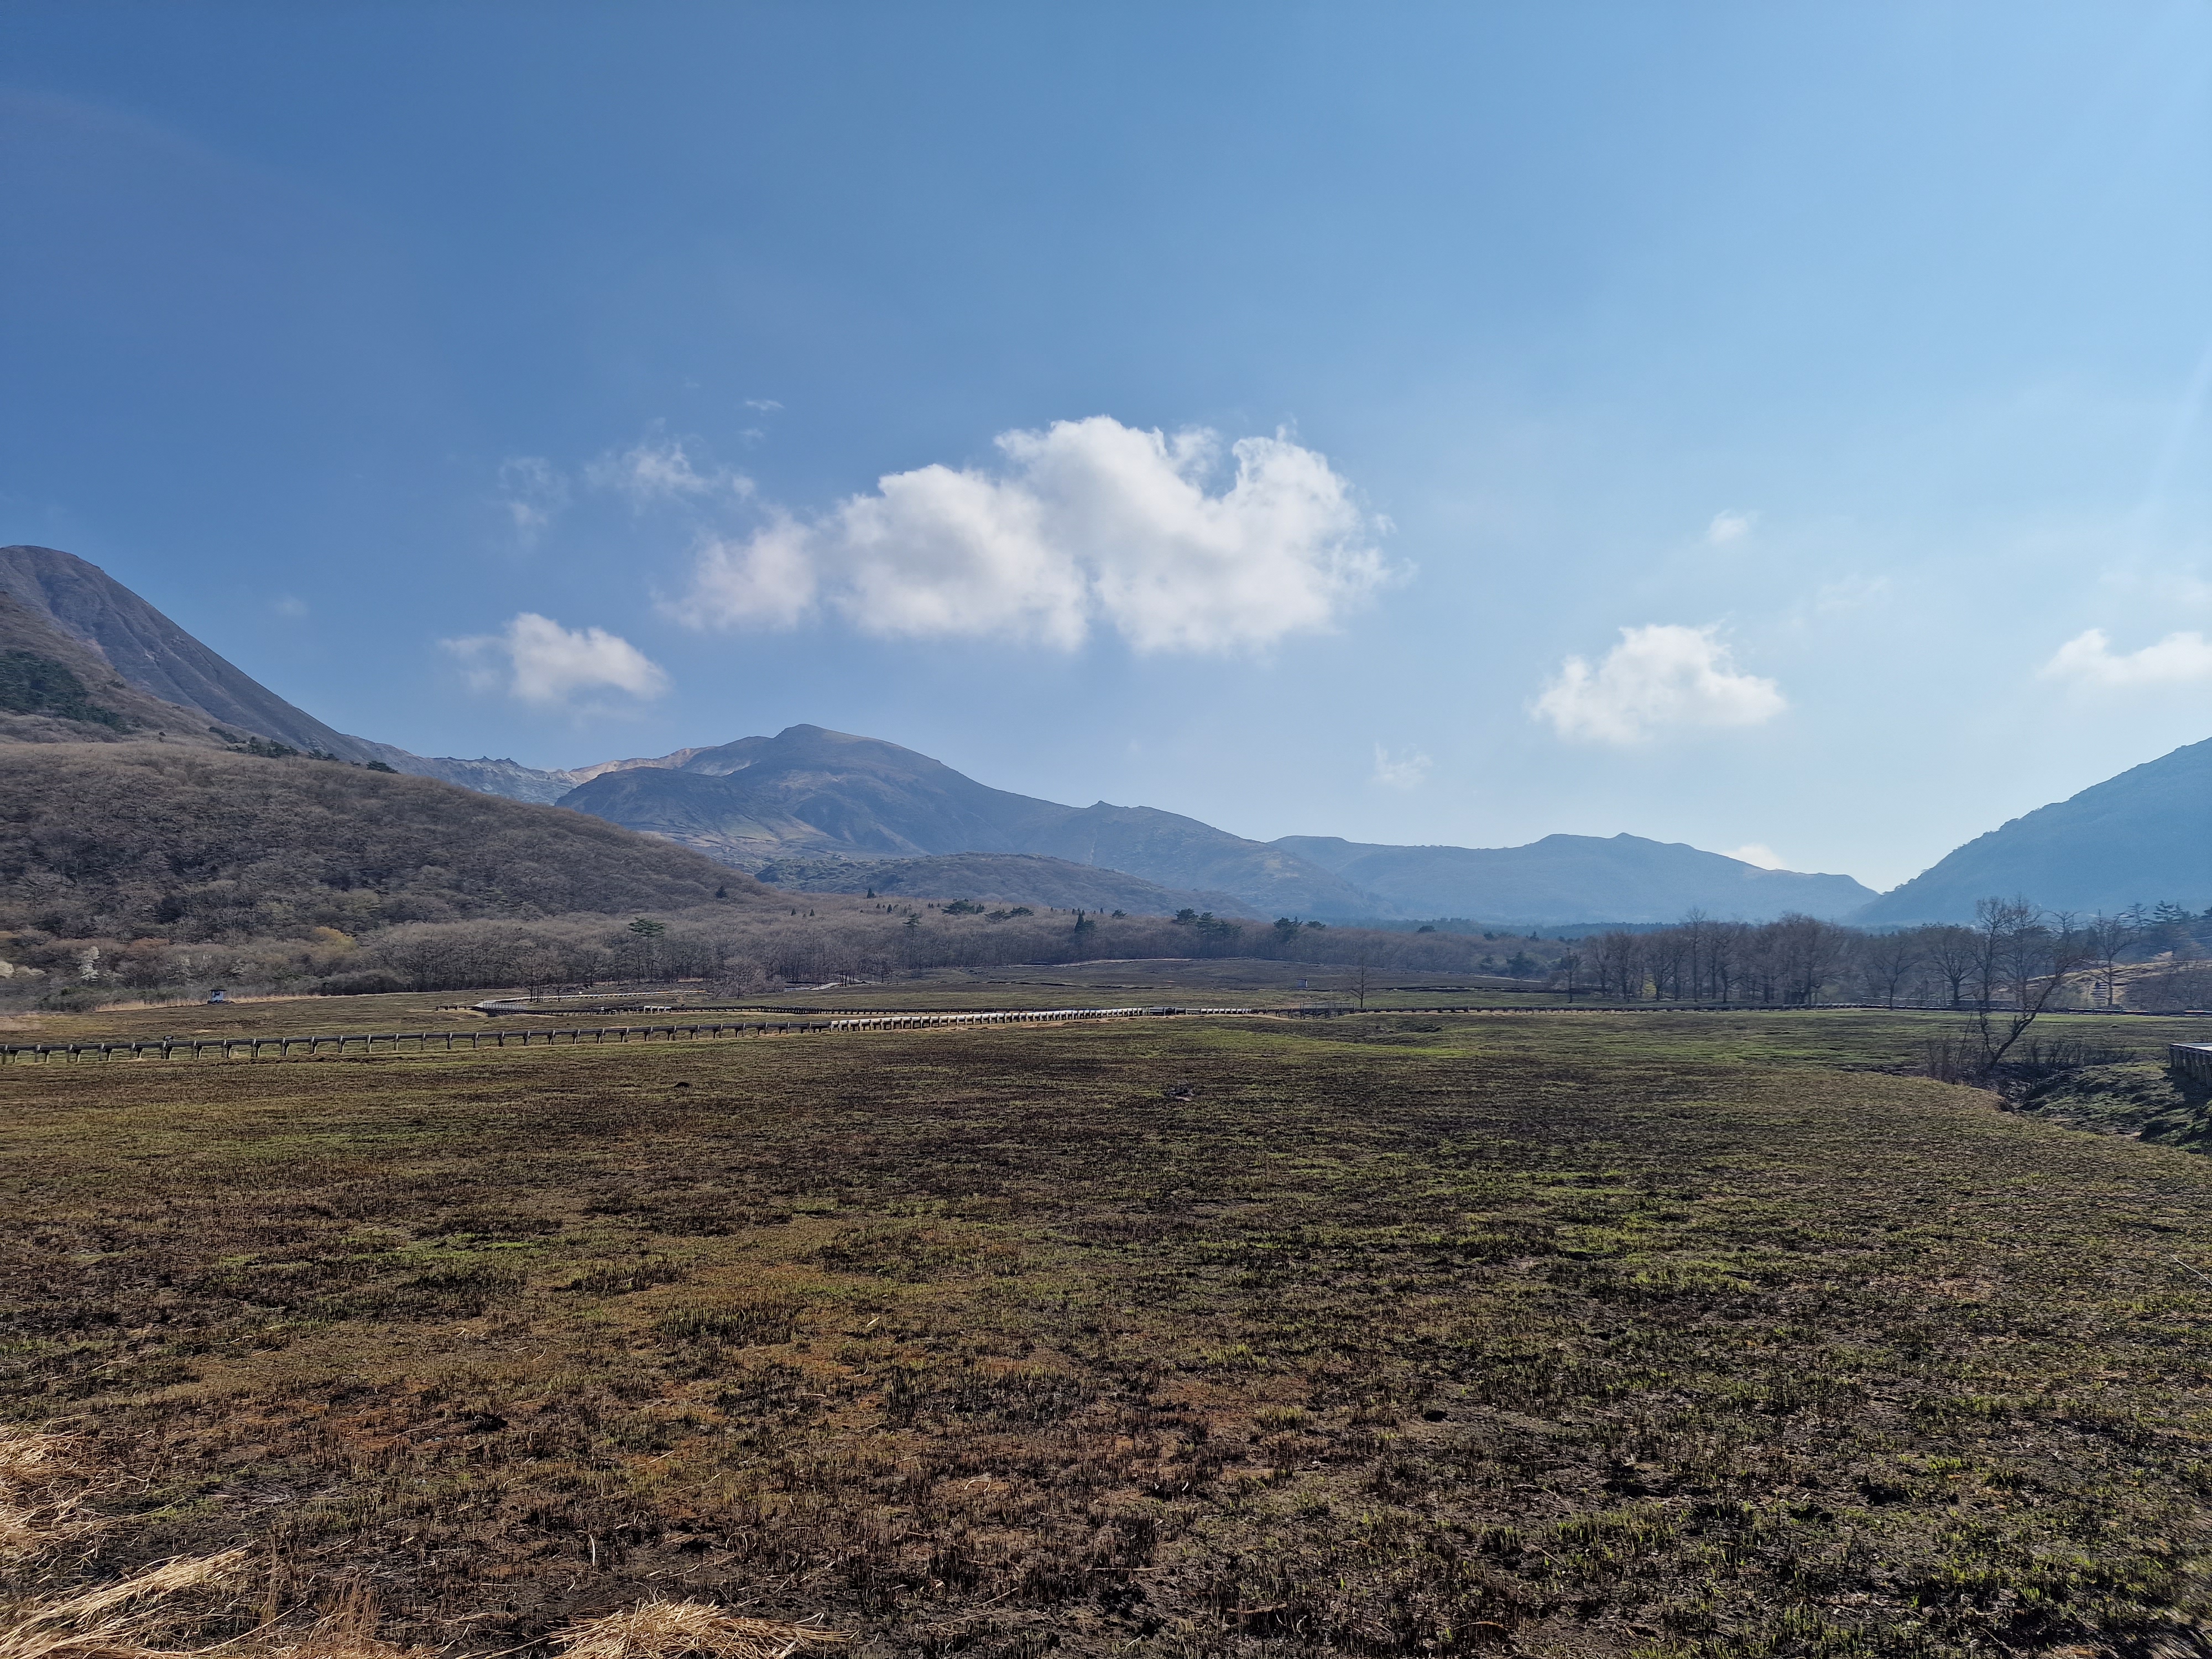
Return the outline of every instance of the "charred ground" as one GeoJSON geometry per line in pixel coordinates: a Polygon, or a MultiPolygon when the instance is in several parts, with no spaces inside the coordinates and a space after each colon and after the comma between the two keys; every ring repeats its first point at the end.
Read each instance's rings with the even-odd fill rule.
{"type": "Polygon", "coordinates": [[[1771,1653],[2202,1650],[2208,1338],[2212,1163],[2000,1113],[1985,1094],[1884,1073],[1922,1037],[1910,1017],[1378,1017],[1291,1025],[1255,1021],[318,1065],[25,1069],[1,1079],[0,1251],[9,1413],[73,1429],[144,1486],[116,1498],[94,1575],[169,1553],[249,1543],[290,1577],[373,1584],[395,1637],[481,1654],[532,1643],[565,1620],[679,1592],[828,1619],[883,1653],[1462,1651],[1771,1653]]]}

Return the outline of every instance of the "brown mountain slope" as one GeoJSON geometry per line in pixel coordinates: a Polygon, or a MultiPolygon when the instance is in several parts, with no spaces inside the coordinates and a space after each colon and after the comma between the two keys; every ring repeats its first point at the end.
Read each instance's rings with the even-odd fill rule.
{"type": "Polygon", "coordinates": [[[361,762],[379,757],[370,744],[340,733],[286,702],[193,637],[139,596],[84,560],[57,550],[21,544],[0,549],[0,590],[95,650],[119,676],[153,696],[201,710],[213,720],[303,750],[317,749],[361,762]]]}
{"type": "Polygon", "coordinates": [[[129,684],[94,649],[5,592],[0,592],[0,742],[76,743],[160,740],[210,747],[221,742],[208,718],[198,711],[162,701],[129,684]]]}
{"type": "Polygon", "coordinates": [[[355,933],[395,921],[663,909],[711,902],[720,890],[739,902],[761,896],[757,884],[688,850],[570,811],[501,799],[437,781],[304,758],[274,759],[179,745],[51,743],[0,745],[0,927],[32,927],[67,938],[158,936],[182,940],[305,933],[319,925],[355,933]]]}
{"type": "MultiPolygon", "coordinates": [[[[380,762],[404,773],[435,777],[488,793],[549,804],[577,784],[579,776],[524,767],[509,759],[422,757],[393,745],[339,732],[281,697],[191,635],[143,598],[88,562],[59,550],[21,544],[0,548],[0,595],[28,613],[53,637],[72,640],[113,675],[165,708],[185,707],[198,729],[212,722],[307,751],[320,751],[359,763],[380,762]]],[[[92,732],[48,733],[70,740],[95,738],[92,732]]],[[[0,739],[36,735],[0,729],[0,739]]],[[[163,729],[156,719],[140,722],[148,729],[163,729]]],[[[172,716],[167,729],[174,735],[179,721],[172,716]]]]}

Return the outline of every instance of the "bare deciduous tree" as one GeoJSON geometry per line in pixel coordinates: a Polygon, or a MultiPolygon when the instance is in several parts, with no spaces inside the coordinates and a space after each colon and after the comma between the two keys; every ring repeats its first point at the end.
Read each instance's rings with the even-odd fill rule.
{"type": "Polygon", "coordinates": [[[1860,975],[1870,1000],[1881,1000],[1885,1007],[1895,1008],[1901,988],[1923,960],[1924,941],[1918,931],[1901,930],[1869,935],[1857,951],[1860,975]]]}
{"type": "Polygon", "coordinates": [[[1923,950],[1929,964],[1945,982],[1948,989],[1948,1006],[1955,1009],[1964,1006],[1964,985],[1972,976],[1979,954],[1978,936],[1973,929],[1954,925],[1942,925],[1922,930],[1923,950]]]}
{"type": "Polygon", "coordinates": [[[2100,913],[2083,927],[2082,932],[2089,961],[2102,996],[2102,1005],[2108,1009],[2118,1006],[2117,971],[2120,957],[2136,943],[2139,930],[2126,917],[2107,917],[2100,913]]]}
{"type": "Polygon", "coordinates": [[[1975,976],[1979,990],[1972,1029],[1979,1049],[1978,1067],[1984,1074],[1994,1071],[2042,1013],[2068,978],[2094,960],[2092,945],[2069,914],[2045,911],[2022,897],[2007,901],[1990,896],[1977,903],[1975,976]]]}
{"type": "Polygon", "coordinates": [[[1369,993],[1371,988],[1372,967],[1367,956],[1364,951],[1355,962],[1347,986],[1356,996],[1360,1011],[1364,1012],[1369,993]]]}

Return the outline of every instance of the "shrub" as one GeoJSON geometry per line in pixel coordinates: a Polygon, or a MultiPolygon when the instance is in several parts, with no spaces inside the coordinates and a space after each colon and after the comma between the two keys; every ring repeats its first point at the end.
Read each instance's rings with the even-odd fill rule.
{"type": "Polygon", "coordinates": [[[346,995],[378,994],[405,991],[413,988],[400,975],[384,969],[370,969],[329,976],[319,981],[315,988],[316,994],[321,995],[346,995]]]}

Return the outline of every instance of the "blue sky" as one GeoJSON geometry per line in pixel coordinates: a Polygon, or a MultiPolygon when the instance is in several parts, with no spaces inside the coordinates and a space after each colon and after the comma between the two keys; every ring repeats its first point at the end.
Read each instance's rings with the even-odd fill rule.
{"type": "Polygon", "coordinates": [[[0,539],[56,544],[97,562],[263,680],[339,727],[423,750],[568,765],[815,722],[904,742],[1004,788],[1182,810],[1241,833],[1492,845],[1620,830],[1894,884],[1976,832],[2212,731],[2212,11],[2203,5],[921,6],[201,5],[9,5],[0,40],[0,539]]]}

